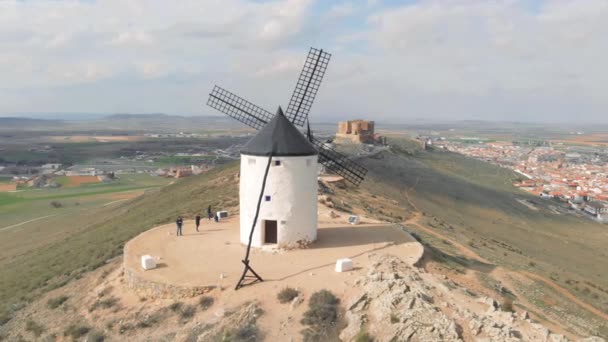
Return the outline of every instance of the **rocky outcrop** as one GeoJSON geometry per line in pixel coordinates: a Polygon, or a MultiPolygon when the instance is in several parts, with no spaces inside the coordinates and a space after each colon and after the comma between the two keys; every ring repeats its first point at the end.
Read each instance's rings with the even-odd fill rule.
{"type": "Polygon", "coordinates": [[[176,340],[181,340],[191,342],[220,341],[232,341],[253,342],[263,340],[262,334],[257,325],[257,319],[263,314],[257,302],[250,303],[246,303],[232,311],[228,311],[220,309],[214,313],[215,319],[197,324],[186,334],[177,336],[176,340]]]}
{"type": "Polygon", "coordinates": [[[378,341],[456,341],[460,340],[456,323],[439,310],[428,287],[414,269],[395,257],[387,256],[376,262],[366,276],[358,281],[358,285],[362,287],[363,291],[350,301],[347,307],[346,318],[349,325],[341,332],[340,337],[343,341],[352,341],[360,331],[365,330],[378,341]]]}
{"type": "MultiPolygon", "coordinates": [[[[557,342],[570,341],[565,336],[553,333],[542,325],[531,321],[527,312],[523,311],[518,313],[503,310],[500,303],[492,298],[483,296],[479,297],[439,276],[433,275],[411,266],[394,256],[383,255],[377,256],[367,275],[355,281],[361,290],[347,302],[346,313],[347,327],[341,332],[340,337],[343,341],[354,341],[360,332],[366,332],[377,341],[534,341],[557,342]]],[[[606,342],[602,339],[593,337],[585,340],[606,342]]]]}

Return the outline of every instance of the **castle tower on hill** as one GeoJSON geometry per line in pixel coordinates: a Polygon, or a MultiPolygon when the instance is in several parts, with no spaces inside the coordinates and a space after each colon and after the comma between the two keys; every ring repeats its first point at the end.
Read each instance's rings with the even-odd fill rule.
{"type": "Polygon", "coordinates": [[[338,131],[335,137],[339,140],[344,140],[349,141],[355,143],[373,143],[375,139],[374,126],[374,121],[358,120],[339,122],[338,127],[338,131]]]}

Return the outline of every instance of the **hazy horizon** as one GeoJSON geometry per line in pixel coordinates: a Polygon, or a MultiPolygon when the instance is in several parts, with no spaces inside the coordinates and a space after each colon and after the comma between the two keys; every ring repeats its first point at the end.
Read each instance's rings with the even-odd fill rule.
{"type": "Polygon", "coordinates": [[[608,3],[600,0],[570,1],[516,0],[491,2],[470,0],[449,2],[431,1],[357,0],[333,3],[316,0],[252,1],[243,0],[162,2],[135,1],[33,1],[0,1],[0,70],[4,81],[0,89],[0,112],[0,116],[13,116],[17,113],[164,113],[182,115],[217,115],[205,103],[209,92],[216,83],[273,112],[277,105],[287,105],[309,47],[323,48],[333,55],[311,113],[311,121],[341,120],[349,118],[363,118],[389,122],[473,120],[562,123],[608,123],[608,101],[604,88],[608,81],[608,39],[608,3]]]}

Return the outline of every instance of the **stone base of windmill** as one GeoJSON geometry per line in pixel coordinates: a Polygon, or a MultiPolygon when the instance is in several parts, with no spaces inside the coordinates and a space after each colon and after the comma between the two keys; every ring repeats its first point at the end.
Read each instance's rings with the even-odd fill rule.
{"type": "MultiPolygon", "coordinates": [[[[184,221],[183,236],[176,236],[174,223],[150,229],[131,240],[124,247],[123,271],[124,284],[134,292],[149,298],[184,298],[210,292],[221,295],[227,291],[232,292],[243,270],[242,260],[247,249],[239,240],[239,216],[231,216],[219,222],[204,222],[197,233],[193,221],[184,221]],[[143,269],[142,258],[147,254],[155,260],[155,268],[143,269]]],[[[302,241],[302,248],[273,250],[269,252],[263,248],[252,248],[250,256],[250,264],[261,277],[268,281],[237,291],[237,296],[253,295],[248,291],[271,291],[286,286],[295,286],[314,289],[330,287],[334,284],[341,284],[365,268],[371,254],[388,253],[399,257],[410,264],[414,264],[422,257],[423,247],[414,239],[400,228],[388,223],[372,223],[365,217],[360,225],[350,225],[343,216],[333,218],[330,213],[331,209],[323,206],[319,212],[319,226],[316,242],[302,241]],[[352,268],[346,272],[335,272],[336,259],[350,259],[352,268]]],[[[340,270],[346,270],[350,267],[346,262],[340,270]]]]}

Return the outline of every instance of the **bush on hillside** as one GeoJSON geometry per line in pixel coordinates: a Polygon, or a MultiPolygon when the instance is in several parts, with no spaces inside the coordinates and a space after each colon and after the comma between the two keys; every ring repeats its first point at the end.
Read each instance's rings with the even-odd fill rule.
{"type": "Polygon", "coordinates": [[[182,323],[186,322],[192,318],[195,315],[196,311],[196,306],[192,305],[186,305],[181,309],[179,313],[182,323]]]}
{"type": "Polygon", "coordinates": [[[321,290],[311,295],[309,302],[309,309],[305,312],[301,324],[308,326],[308,327],[302,331],[305,342],[313,341],[326,340],[331,333],[333,332],[338,319],[338,309],[339,299],[328,290],[321,290]]]}
{"type": "Polygon", "coordinates": [[[179,312],[182,308],[183,306],[183,302],[181,302],[177,301],[179,302],[175,302],[171,304],[170,304],[168,308],[173,312],[175,313],[179,312]]]}
{"type": "Polygon", "coordinates": [[[298,297],[299,293],[299,291],[293,288],[289,287],[286,287],[280,291],[277,296],[278,301],[283,304],[291,302],[294,298],[298,297]]]}
{"type": "Polygon", "coordinates": [[[50,204],[52,207],[56,208],[60,208],[64,205],[61,202],[57,201],[51,201],[50,204]]]}
{"type": "Polygon", "coordinates": [[[509,312],[514,312],[513,300],[511,298],[507,297],[505,297],[502,302],[501,309],[502,307],[502,311],[509,312]]]}
{"type": "Polygon", "coordinates": [[[37,337],[38,337],[46,330],[45,327],[31,319],[29,319],[26,323],[25,330],[32,333],[37,337]]]}
{"type": "Polygon", "coordinates": [[[53,298],[50,298],[47,302],[47,306],[51,309],[55,309],[62,305],[65,301],[66,302],[69,297],[64,295],[53,298]]]}
{"type": "Polygon", "coordinates": [[[203,310],[206,310],[213,306],[214,302],[214,298],[209,296],[204,296],[200,298],[199,303],[199,304],[203,310]]]}
{"type": "Polygon", "coordinates": [[[105,337],[103,333],[99,331],[94,331],[90,333],[87,339],[87,341],[96,342],[103,342],[105,341],[105,337]]]}
{"type": "Polygon", "coordinates": [[[354,342],[373,342],[374,340],[372,336],[368,333],[362,330],[355,336],[354,342]]]}
{"type": "Polygon", "coordinates": [[[239,342],[255,342],[261,340],[261,335],[259,330],[255,324],[249,324],[244,326],[236,328],[236,329],[225,332],[222,341],[239,342]]]}
{"type": "Polygon", "coordinates": [[[84,324],[80,323],[76,324],[72,324],[65,329],[64,332],[64,336],[68,336],[75,340],[87,334],[91,329],[90,327],[84,324]]]}

